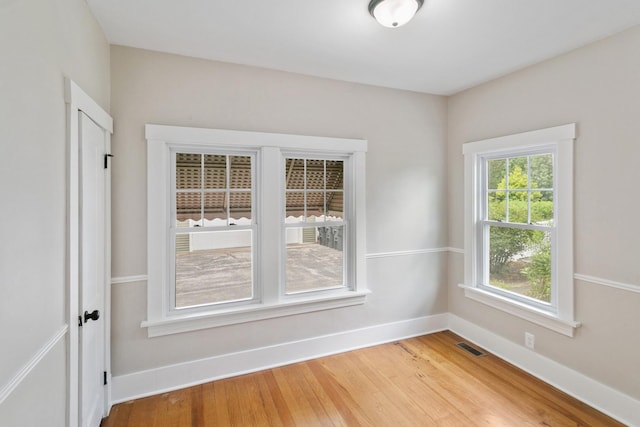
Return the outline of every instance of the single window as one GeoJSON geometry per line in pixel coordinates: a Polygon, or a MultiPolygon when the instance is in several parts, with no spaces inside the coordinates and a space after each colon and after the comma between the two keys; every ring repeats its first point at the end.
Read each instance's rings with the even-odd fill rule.
{"type": "Polygon", "coordinates": [[[253,219],[253,155],[212,154],[176,152],[172,157],[174,162],[175,202],[172,212],[175,216],[172,229],[174,256],[174,284],[171,289],[173,310],[212,304],[233,303],[252,300],[255,296],[253,270],[255,225],[253,219]]]}
{"type": "Polygon", "coordinates": [[[550,147],[541,152],[508,157],[503,154],[498,157],[488,156],[479,157],[483,181],[479,191],[484,205],[480,216],[479,247],[486,248],[480,268],[481,283],[496,291],[500,290],[512,298],[521,297],[525,303],[540,305],[544,309],[553,309],[557,297],[551,273],[555,259],[551,257],[552,244],[555,240],[554,212],[553,205],[554,185],[553,180],[554,152],[550,147]]]}
{"type": "Polygon", "coordinates": [[[366,141],[152,125],[147,125],[148,209],[148,319],[141,324],[154,336],[359,304],[363,303],[366,294],[364,254],[365,248],[364,210],[366,141]]]}
{"type": "Polygon", "coordinates": [[[465,285],[465,295],[474,299],[571,336],[579,324],[573,320],[573,254],[572,219],[573,143],[576,128],[573,124],[465,144],[463,150],[465,157],[465,285]]]}
{"type": "Polygon", "coordinates": [[[344,255],[348,246],[348,236],[345,230],[347,223],[344,212],[344,166],[345,160],[285,157],[285,214],[284,223],[286,244],[285,293],[290,294],[347,287],[345,263],[349,269],[348,257],[344,255]]]}

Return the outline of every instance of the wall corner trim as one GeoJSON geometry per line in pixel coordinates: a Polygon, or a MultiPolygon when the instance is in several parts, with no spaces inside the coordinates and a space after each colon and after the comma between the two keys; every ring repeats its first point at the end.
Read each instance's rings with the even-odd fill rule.
{"type": "Polygon", "coordinates": [[[35,368],[67,333],[69,329],[67,324],[65,324],[51,337],[7,383],[0,390],[0,405],[10,396],[21,383],[35,368]]]}
{"type": "Polygon", "coordinates": [[[640,426],[640,401],[554,361],[455,315],[449,313],[449,330],[469,340],[497,356],[600,411],[627,425],[634,426],[640,426]]]}
{"type": "Polygon", "coordinates": [[[447,329],[448,315],[445,313],[357,329],[264,347],[197,360],[112,377],[112,402],[117,403],[179,389],[212,381],[321,357],[439,331],[447,329]]]}

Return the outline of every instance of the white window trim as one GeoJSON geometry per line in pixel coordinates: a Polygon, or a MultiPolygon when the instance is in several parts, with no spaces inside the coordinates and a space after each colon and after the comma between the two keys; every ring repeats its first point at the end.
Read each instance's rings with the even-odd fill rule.
{"type": "Polygon", "coordinates": [[[568,336],[573,337],[575,328],[581,326],[574,318],[573,249],[573,147],[575,136],[576,124],[565,125],[463,144],[465,177],[464,192],[465,205],[464,218],[465,229],[464,236],[465,251],[464,262],[464,284],[459,285],[464,289],[466,297],[568,336]],[[555,251],[557,305],[551,310],[545,310],[482,288],[478,277],[478,245],[477,230],[479,215],[477,208],[479,201],[480,163],[479,159],[490,154],[507,153],[517,150],[534,150],[539,147],[554,145],[556,150],[556,167],[554,171],[556,183],[555,194],[555,205],[557,225],[555,251]]]}
{"type": "MultiPolygon", "coordinates": [[[[148,218],[148,248],[147,319],[140,325],[147,328],[150,337],[247,322],[315,311],[362,304],[369,291],[366,286],[365,169],[365,156],[368,141],[361,140],[183,127],[147,124],[145,130],[147,142],[148,218]],[[282,269],[283,261],[283,252],[259,250],[255,262],[268,277],[259,277],[257,285],[259,302],[251,304],[190,310],[169,310],[168,263],[169,241],[166,237],[166,230],[170,220],[170,198],[171,172],[170,149],[176,146],[193,149],[222,148],[231,150],[255,149],[259,160],[256,165],[257,185],[263,188],[282,188],[282,178],[279,170],[260,168],[260,162],[282,162],[282,151],[297,151],[322,154],[349,155],[352,160],[352,189],[350,202],[354,208],[350,225],[349,248],[353,257],[353,278],[348,289],[283,296],[280,290],[282,269]],[[269,286],[269,292],[259,292],[269,286]]],[[[261,213],[262,222],[257,223],[260,236],[259,245],[268,241],[282,243],[283,236],[282,227],[269,227],[268,224],[282,224],[283,193],[277,197],[263,197],[260,188],[256,188],[257,202],[256,210],[261,213]]]]}

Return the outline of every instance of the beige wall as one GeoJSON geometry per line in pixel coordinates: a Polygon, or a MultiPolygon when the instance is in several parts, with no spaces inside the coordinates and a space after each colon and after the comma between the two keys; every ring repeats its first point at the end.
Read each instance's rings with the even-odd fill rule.
{"type": "MultiPolygon", "coordinates": [[[[462,144],[466,142],[573,122],[578,123],[578,135],[575,147],[575,192],[574,196],[575,273],[640,286],[640,227],[636,226],[640,204],[638,196],[640,146],[640,26],[621,34],[450,97],[448,105],[449,173],[449,240],[452,247],[463,248],[463,169],[462,144]]],[[[577,320],[583,323],[573,340],[466,299],[457,284],[462,282],[463,255],[450,254],[449,311],[520,344],[524,342],[524,331],[535,332],[537,352],[636,398],[640,398],[640,323],[639,318],[640,294],[579,280],[575,282],[577,320]]]]}
{"type": "MultiPolygon", "coordinates": [[[[147,123],[366,139],[370,142],[367,160],[367,233],[369,253],[436,248],[446,246],[446,147],[445,143],[446,101],[443,97],[373,87],[129,48],[114,46],[111,53],[112,75],[112,111],[115,121],[113,183],[113,277],[146,275],[146,154],[143,126],[147,123]]],[[[435,253],[368,260],[369,285],[373,292],[364,305],[149,339],[139,323],[146,318],[146,282],[115,284],[113,288],[113,374],[119,375],[160,366],[399,320],[446,312],[446,253],[435,253]]]]}
{"type": "MultiPolygon", "coordinates": [[[[70,76],[107,111],[110,105],[115,120],[113,182],[113,277],[146,275],[146,155],[143,126],[150,123],[369,139],[367,197],[368,253],[426,249],[448,246],[462,248],[462,142],[577,121],[575,219],[576,273],[640,285],[638,264],[640,228],[632,226],[640,208],[637,197],[640,120],[640,28],[636,29],[448,98],[438,97],[120,47],[110,47],[83,0],[0,0],[0,193],[6,201],[0,205],[0,291],[0,335],[5,349],[0,366],[0,388],[4,387],[64,323],[65,174],[66,168],[63,76],[70,76]]],[[[520,344],[525,330],[536,333],[536,351],[639,399],[640,294],[576,280],[576,313],[583,325],[572,340],[465,299],[456,285],[462,280],[462,255],[435,253],[366,260],[372,294],[365,305],[150,339],[139,323],[146,318],[146,282],[113,285],[113,375],[119,375],[174,363],[436,313],[451,312],[520,344]]],[[[0,407],[0,424],[60,425],[64,424],[65,342],[61,339],[0,407]]]]}
{"type": "MultiPolygon", "coordinates": [[[[83,0],[1,0],[0,5],[0,166],[0,237],[0,338],[2,342],[0,369],[0,391],[24,366],[65,324],[66,164],[66,121],[64,97],[64,76],[69,76],[108,111],[110,94],[109,46],[100,28],[83,0]]],[[[63,337],[15,390],[0,407],[0,425],[63,425],[65,416],[66,372],[66,343],[63,337]]]]}

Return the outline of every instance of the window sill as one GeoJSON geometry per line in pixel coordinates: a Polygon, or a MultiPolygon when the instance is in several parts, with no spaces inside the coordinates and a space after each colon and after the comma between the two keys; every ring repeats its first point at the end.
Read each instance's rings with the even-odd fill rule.
{"type": "Polygon", "coordinates": [[[489,306],[531,322],[564,335],[571,337],[574,336],[575,329],[579,327],[581,323],[570,320],[562,319],[553,314],[527,305],[499,295],[474,287],[460,284],[459,287],[463,288],[466,297],[489,306]]]}
{"type": "Polygon", "coordinates": [[[316,296],[308,296],[289,298],[272,304],[253,304],[210,312],[173,316],[155,320],[146,320],[141,323],[141,327],[147,327],[149,337],[154,337],[192,331],[255,321],[311,312],[363,304],[370,291],[366,290],[357,292],[351,291],[328,295],[320,297],[316,296]]]}

